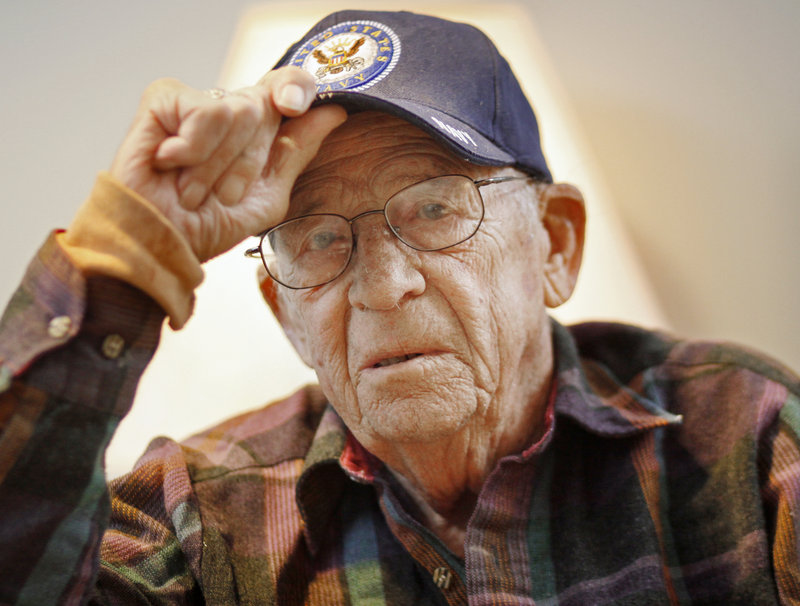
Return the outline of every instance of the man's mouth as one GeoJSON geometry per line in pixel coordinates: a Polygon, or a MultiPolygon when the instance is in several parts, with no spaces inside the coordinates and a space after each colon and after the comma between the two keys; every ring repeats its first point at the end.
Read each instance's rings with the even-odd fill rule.
{"type": "Polygon", "coordinates": [[[401,356],[393,357],[384,359],[374,365],[373,368],[380,368],[390,366],[407,361],[422,355],[421,353],[414,353],[401,356]]]}

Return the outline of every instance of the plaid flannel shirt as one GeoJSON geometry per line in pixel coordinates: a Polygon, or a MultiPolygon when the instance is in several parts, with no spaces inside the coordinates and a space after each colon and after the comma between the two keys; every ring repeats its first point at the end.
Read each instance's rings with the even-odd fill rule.
{"type": "Polygon", "coordinates": [[[0,595],[1,603],[228,604],[743,604],[800,603],[800,576],[798,536],[800,385],[791,373],[761,356],[726,344],[684,342],[629,326],[590,323],[566,329],[553,323],[556,365],[546,436],[522,453],[503,459],[487,478],[467,529],[464,560],[457,558],[412,517],[408,498],[380,463],[354,440],[317,388],[309,387],[283,401],[226,422],[180,444],[164,438],[154,441],[131,473],[106,486],[102,466],[104,448],[130,404],[139,377],[157,345],[164,313],[146,296],[123,283],[101,278],[83,279],[51,239],[33,262],[0,325],[0,595]]]}

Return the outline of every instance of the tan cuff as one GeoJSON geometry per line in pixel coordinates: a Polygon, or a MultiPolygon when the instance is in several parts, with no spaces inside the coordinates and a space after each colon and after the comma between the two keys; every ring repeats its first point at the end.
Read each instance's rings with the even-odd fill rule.
{"type": "Polygon", "coordinates": [[[184,325],[192,313],[195,301],[194,290],[202,282],[204,274],[199,262],[187,241],[151,203],[117,181],[107,171],[99,174],[91,194],[81,207],[68,230],[58,236],[59,243],[84,274],[112,276],[133,285],[145,292],[161,305],[170,318],[170,326],[177,330],[184,325]]]}

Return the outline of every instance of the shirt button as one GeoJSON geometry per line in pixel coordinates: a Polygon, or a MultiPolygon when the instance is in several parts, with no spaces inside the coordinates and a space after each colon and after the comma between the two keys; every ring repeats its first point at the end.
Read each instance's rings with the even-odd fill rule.
{"type": "Polygon", "coordinates": [[[61,339],[68,335],[72,325],[72,319],[68,316],[57,316],[50,321],[48,327],[48,335],[54,339],[61,339]]]}
{"type": "Polygon", "coordinates": [[[107,358],[113,360],[118,358],[121,354],[124,348],[125,344],[124,338],[117,334],[111,334],[106,337],[103,342],[101,348],[102,354],[107,358]]]}
{"type": "Polygon", "coordinates": [[[433,572],[433,580],[437,587],[444,589],[448,589],[451,583],[452,578],[452,574],[450,570],[446,567],[438,567],[433,572]]]}

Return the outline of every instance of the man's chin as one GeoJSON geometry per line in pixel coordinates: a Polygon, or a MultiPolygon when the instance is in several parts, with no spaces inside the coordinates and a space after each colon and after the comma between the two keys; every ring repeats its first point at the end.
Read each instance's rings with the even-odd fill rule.
{"type": "Polygon", "coordinates": [[[457,400],[445,400],[434,393],[422,394],[382,400],[363,413],[362,424],[370,433],[371,441],[381,442],[384,447],[395,445],[422,445],[449,441],[464,428],[476,411],[476,401],[464,398],[457,400]],[[458,402],[455,406],[452,401],[458,402]]]}

